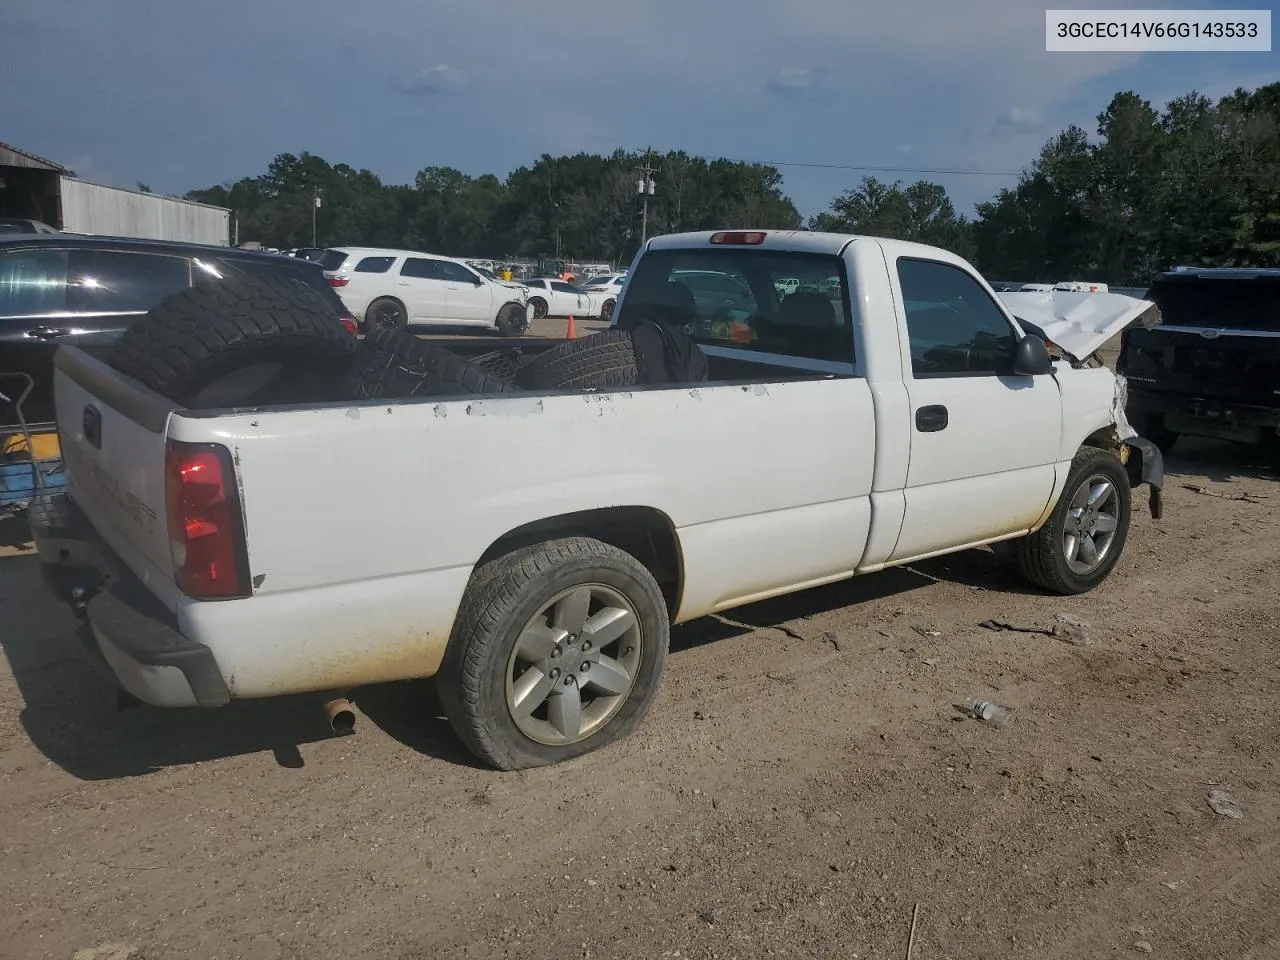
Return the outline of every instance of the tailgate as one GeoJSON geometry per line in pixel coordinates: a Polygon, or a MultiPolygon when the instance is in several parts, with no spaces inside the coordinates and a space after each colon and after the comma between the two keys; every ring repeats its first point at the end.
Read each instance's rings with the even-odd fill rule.
{"type": "Polygon", "coordinates": [[[1131,330],[1127,332],[1120,372],[1132,383],[1152,389],[1231,402],[1271,406],[1280,405],[1280,337],[1263,333],[1234,332],[1209,336],[1191,331],[1159,327],[1149,330],[1131,330]]]}
{"type": "Polygon", "coordinates": [[[68,492],[101,537],[156,594],[168,602],[176,600],[172,560],[165,518],[165,444],[169,415],[178,406],[76,348],[60,348],[55,358],[54,392],[68,492]]]}

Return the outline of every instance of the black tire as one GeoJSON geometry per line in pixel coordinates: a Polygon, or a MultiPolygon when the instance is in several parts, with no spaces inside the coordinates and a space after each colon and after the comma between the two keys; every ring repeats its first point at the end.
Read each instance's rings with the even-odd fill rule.
{"type": "Polygon", "coordinates": [[[1131,518],[1131,488],[1127,472],[1114,453],[1086,446],[1075,455],[1063,492],[1050,517],[1039,531],[1012,542],[1014,562],[1022,576],[1036,585],[1057,594],[1072,595],[1085,593],[1097,587],[1111,572],[1119,560],[1126,542],[1131,518]],[[1074,571],[1068,561],[1065,549],[1066,528],[1073,500],[1084,484],[1091,482],[1095,477],[1108,479],[1115,491],[1114,518],[1116,522],[1114,533],[1100,563],[1088,572],[1074,571]]]}
{"type": "Polygon", "coordinates": [[[548,313],[548,306],[547,301],[540,297],[535,297],[530,299],[529,303],[534,307],[534,317],[538,319],[546,317],[548,313]]]}
{"type": "Polygon", "coordinates": [[[303,281],[289,277],[227,275],[210,287],[195,287],[168,297],[124,332],[109,354],[109,364],[158,393],[191,409],[330,401],[343,398],[343,383],[355,341],[342,325],[331,302],[303,281]]]}
{"type": "Polygon", "coordinates": [[[606,301],[602,306],[601,313],[601,318],[605,321],[611,321],[613,312],[616,305],[616,301],[611,299],[606,301]]]}
{"type": "Polygon", "coordinates": [[[641,723],[659,688],[669,647],[669,618],[663,594],[650,572],[631,555],[595,539],[575,537],[535,544],[491,560],[475,570],[461,605],[437,679],[440,699],[452,728],[477,758],[500,770],[515,770],[561,762],[592,751],[627,736],[641,723]],[[517,724],[507,700],[507,678],[517,640],[525,627],[556,596],[576,586],[601,585],[620,594],[633,609],[639,628],[638,664],[625,697],[592,734],[575,742],[549,744],[530,738],[517,724]]]}
{"type": "Polygon", "coordinates": [[[407,310],[401,302],[391,297],[384,297],[372,301],[366,309],[365,316],[364,331],[368,334],[378,329],[385,328],[404,331],[408,326],[407,310]]]}
{"type": "Polygon", "coordinates": [[[516,303],[505,304],[499,311],[496,320],[496,327],[499,334],[505,337],[522,337],[528,328],[528,314],[526,308],[516,303]]]}
{"type": "Polygon", "coordinates": [[[613,328],[589,336],[567,341],[540,354],[525,364],[515,376],[515,384],[527,390],[569,389],[595,389],[635,385],[638,378],[635,348],[629,331],[613,328]]]}
{"type": "Polygon", "coordinates": [[[482,368],[491,374],[509,382],[513,380],[522,365],[523,360],[522,356],[518,350],[512,348],[487,353],[471,357],[470,362],[474,365],[482,368]]]}
{"type": "Polygon", "coordinates": [[[515,390],[508,380],[464,359],[436,344],[388,327],[372,331],[356,348],[356,356],[346,387],[348,395],[360,400],[503,393],[515,390]]]}

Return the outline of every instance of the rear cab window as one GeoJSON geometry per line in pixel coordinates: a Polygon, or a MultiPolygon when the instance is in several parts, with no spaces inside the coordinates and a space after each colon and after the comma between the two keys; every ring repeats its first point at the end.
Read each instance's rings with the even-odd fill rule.
{"type": "Polygon", "coordinates": [[[854,339],[848,304],[848,284],[843,260],[836,255],[745,248],[723,249],[659,250],[645,254],[627,280],[627,289],[616,325],[625,327],[646,318],[678,326],[700,344],[821,361],[853,363],[854,339]]]}

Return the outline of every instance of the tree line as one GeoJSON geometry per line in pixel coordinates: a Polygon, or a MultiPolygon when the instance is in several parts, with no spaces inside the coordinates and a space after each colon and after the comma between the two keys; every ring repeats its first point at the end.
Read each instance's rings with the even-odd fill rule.
{"type": "MultiPolygon", "coordinates": [[[[1161,112],[1133,92],[1118,93],[1098,117],[1095,137],[1075,125],[1051,137],[1014,186],[977,205],[972,216],[959,214],[943,186],[923,180],[907,185],[868,177],[806,222],[782,189],[782,174],[773,166],[694,157],[679,151],[653,157],[658,189],[648,199],[648,234],[735,227],[831,230],[894,237],[942,246],[969,258],[989,277],[1028,280],[1084,279],[1140,284],[1173,264],[1280,266],[1280,82],[1212,101],[1194,92],[1173,100],[1161,112]]],[[[279,247],[310,246],[314,214],[317,242],[402,247],[480,258],[555,256],[625,263],[640,245],[642,196],[637,187],[644,156],[618,149],[611,155],[545,156],[501,180],[490,174],[472,176],[448,167],[426,167],[411,185],[384,184],[376,175],[309,154],[277,156],[263,175],[188,193],[187,198],[232,208],[237,216],[240,237],[279,247]]]]}

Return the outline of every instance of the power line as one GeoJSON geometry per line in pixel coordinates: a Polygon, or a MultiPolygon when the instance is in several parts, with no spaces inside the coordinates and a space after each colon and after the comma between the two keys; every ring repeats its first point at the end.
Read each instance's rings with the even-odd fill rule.
{"type": "Polygon", "coordinates": [[[701,154],[689,154],[709,161],[718,160],[734,163],[780,167],[841,170],[864,172],[880,172],[948,175],[1014,177],[1020,176],[1026,171],[993,170],[864,165],[828,162],[782,161],[734,158],[701,154]]]}
{"type": "Polygon", "coordinates": [[[741,160],[729,158],[721,158],[731,162],[782,167],[793,167],[817,169],[827,169],[863,172],[882,172],[949,175],[1016,177],[1021,175],[1023,171],[1011,171],[910,167],[861,165],[830,163],[787,161],[741,160]]]}

